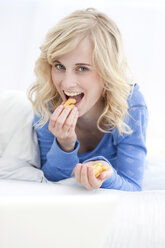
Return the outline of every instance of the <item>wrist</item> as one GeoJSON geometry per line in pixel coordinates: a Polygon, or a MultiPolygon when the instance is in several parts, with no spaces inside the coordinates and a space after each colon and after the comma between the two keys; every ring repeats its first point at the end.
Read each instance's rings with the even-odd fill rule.
{"type": "Polygon", "coordinates": [[[73,151],[75,147],[76,141],[71,143],[72,142],[68,143],[65,141],[64,142],[60,141],[57,139],[57,143],[62,150],[66,152],[72,152],[73,151]]]}

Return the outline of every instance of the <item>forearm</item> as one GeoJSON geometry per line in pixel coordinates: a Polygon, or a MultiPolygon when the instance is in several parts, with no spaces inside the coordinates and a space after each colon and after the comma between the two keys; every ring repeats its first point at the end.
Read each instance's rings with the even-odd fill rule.
{"type": "Polygon", "coordinates": [[[129,179],[123,176],[118,174],[115,169],[113,169],[114,171],[112,177],[111,177],[104,181],[101,187],[101,188],[112,189],[120,190],[125,191],[141,191],[141,187],[138,183],[137,185],[134,181],[132,181],[129,179]]]}
{"type": "Polygon", "coordinates": [[[74,168],[79,161],[79,159],[77,155],[79,147],[79,145],[78,141],[76,142],[75,149],[71,152],[66,152],[61,149],[58,145],[56,139],[55,139],[50,150],[47,154],[46,157],[46,162],[45,160],[42,166],[42,171],[43,171],[46,178],[51,181],[58,181],[70,177],[72,173],[74,168]]]}

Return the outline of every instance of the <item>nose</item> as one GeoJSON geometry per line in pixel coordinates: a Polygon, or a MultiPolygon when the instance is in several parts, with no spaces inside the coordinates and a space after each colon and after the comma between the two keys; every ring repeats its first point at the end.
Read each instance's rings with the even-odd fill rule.
{"type": "Polygon", "coordinates": [[[68,89],[73,88],[77,85],[77,78],[73,71],[65,71],[65,73],[62,80],[62,86],[64,89],[68,89]]]}

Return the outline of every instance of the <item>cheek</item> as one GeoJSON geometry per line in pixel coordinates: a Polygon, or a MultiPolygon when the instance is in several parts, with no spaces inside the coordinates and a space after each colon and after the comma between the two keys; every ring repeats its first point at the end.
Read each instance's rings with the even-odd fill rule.
{"type": "Polygon", "coordinates": [[[95,99],[96,102],[99,98],[103,97],[102,96],[103,91],[103,87],[100,85],[98,83],[97,87],[96,84],[94,86],[93,84],[93,88],[92,86],[90,90],[91,94],[90,93],[91,97],[95,99]]]}
{"type": "Polygon", "coordinates": [[[59,88],[60,83],[60,79],[58,75],[57,75],[52,71],[51,75],[53,84],[54,84],[57,89],[59,88]]]}

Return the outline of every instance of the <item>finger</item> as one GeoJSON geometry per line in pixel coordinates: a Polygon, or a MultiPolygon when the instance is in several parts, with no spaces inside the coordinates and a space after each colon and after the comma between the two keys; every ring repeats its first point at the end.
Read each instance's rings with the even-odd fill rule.
{"type": "Polygon", "coordinates": [[[76,180],[80,185],[81,183],[81,172],[82,164],[80,163],[78,163],[75,168],[75,176],[76,180]]]}
{"type": "Polygon", "coordinates": [[[113,171],[112,167],[109,166],[107,170],[101,173],[99,177],[98,178],[104,181],[105,180],[113,175],[113,171]]]}
{"type": "Polygon", "coordinates": [[[89,183],[91,186],[91,187],[95,189],[100,188],[100,187],[102,183],[102,181],[97,178],[96,177],[94,174],[93,166],[89,166],[88,169],[88,179],[89,183]]]}
{"type": "Polygon", "coordinates": [[[50,118],[49,125],[49,129],[53,129],[55,125],[57,119],[60,115],[63,109],[63,105],[59,105],[53,113],[50,118]]]}
{"type": "Polygon", "coordinates": [[[78,117],[78,110],[75,110],[74,112],[74,116],[73,114],[71,121],[70,119],[70,129],[69,127],[68,131],[70,134],[74,132],[75,132],[75,128],[77,123],[78,117]]]}
{"type": "Polygon", "coordinates": [[[75,129],[75,124],[77,121],[76,117],[77,115],[77,108],[75,107],[76,108],[72,109],[67,119],[66,120],[64,125],[63,128],[66,133],[66,131],[70,132],[71,127],[73,129],[75,129]]]}
{"type": "Polygon", "coordinates": [[[58,128],[56,129],[61,128],[64,126],[65,122],[71,111],[71,108],[69,107],[66,108],[65,107],[57,119],[55,124],[55,128],[58,128]]]}
{"type": "Polygon", "coordinates": [[[91,189],[91,186],[88,181],[87,166],[85,164],[82,166],[81,173],[81,184],[85,186],[87,189],[91,189]]]}

